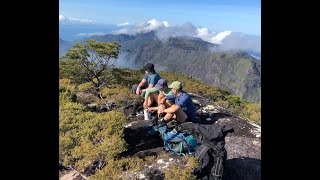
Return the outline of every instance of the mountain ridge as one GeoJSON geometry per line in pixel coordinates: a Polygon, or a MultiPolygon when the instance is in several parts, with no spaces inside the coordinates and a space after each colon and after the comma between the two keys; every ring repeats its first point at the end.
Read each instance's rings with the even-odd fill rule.
{"type": "Polygon", "coordinates": [[[215,86],[219,86],[232,92],[251,102],[260,102],[261,98],[261,84],[260,80],[261,70],[261,62],[245,51],[241,50],[235,50],[221,51],[221,44],[213,44],[198,38],[185,36],[171,37],[167,39],[159,39],[153,31],[146,33],[142,33],[135,35],[128,35],[124,34],[114,35],[110,34],[101,36],[93,36],[82,41],[83,42],[88,39],[94,39],[98,41],[109,42],[118,42],[121,46],[121,52],[117,61],[116,65],[123,68],[140,69],[145,63],[150,62],[155,64],[156,70],[176,72],[191,76],[209,84],[215,86]]]}

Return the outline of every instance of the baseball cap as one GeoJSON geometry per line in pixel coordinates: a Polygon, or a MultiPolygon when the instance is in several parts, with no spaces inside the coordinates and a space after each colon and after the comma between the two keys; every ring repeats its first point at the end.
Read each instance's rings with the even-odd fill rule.
{"type": "Polygon", "coordinates": [[[167,81],[164,79],[160,79],[155,86],[155,88],[159,90],[160,89],[166,86],[168,86],[167,81]]]}
{"type": "Polygon", "coordinates": [[[176,81],[172,82],[172,83],[169,87],[169,88],[178,89],[176,90],[182,89],[182,85],[181,82],[177,81],[176,81]]]}

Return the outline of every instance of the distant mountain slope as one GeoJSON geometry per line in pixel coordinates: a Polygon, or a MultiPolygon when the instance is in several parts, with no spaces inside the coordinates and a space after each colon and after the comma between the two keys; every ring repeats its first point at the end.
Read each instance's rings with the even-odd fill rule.
{"type": "Polygon", "coordinates": [[[184,74],[191,75],[209,84],[223,88],[228,90],[235,94],[239,95],[249,101],[260,102],[261,90],[261,83],[260,79],[261,67],[261,62],[254,58],[244,51],[235,51],[217,52],[213,53],[207,49],[217,46],[203,41],[187,40],[176,38],[170,38],[167,42],[163,43],[156,41],[150,42],[130,52],[126,56],[129,58],[123,58],[126,60],[131,58],[128,62],[134,64],[134,68],[139,68],[148,61],[154,63],[157,69],[175,72],[180,72],[184,74]]]}
{"type": "MultiPolygon", "coordinates": [[[[260,102],[261,90],[261,83],[260,79],[261,67],[261,62],[245,51],[237,50],[231,50],[220,52],[216,52],[226,48],[221,45],[213,44],[199,38],[189,37],[171,37],[165,40],[161,40],[155,35],[155,31],[147,33],[134,35],[123,35],[125,34],[115,35],[93,36],[90,38],[106,42],[118,42],[121,46],[121,53],[116,65],[120,67],[138,69],[142,67],[145,63],[150,62],[154,63],[157,70],[177,72],[192,76],[214,86],[218,86],[228,90],[242,97],[249,101],[260,102]]],[[[244,38],[240,36],[238,38],[244,38]]]]}

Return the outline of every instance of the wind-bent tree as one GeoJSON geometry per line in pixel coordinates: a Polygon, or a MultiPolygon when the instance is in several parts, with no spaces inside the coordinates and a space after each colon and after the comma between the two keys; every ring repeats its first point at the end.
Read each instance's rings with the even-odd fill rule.
{"type": "Polygon", "coordinates": [[[120,45],[116,43],[104,42],[99,42],[95,40],[87,40],[87,43],[83,44],[79,43],[76,43],[73,48],[68,50],[68,51],[63,58],[70,62],[74,65],[72,75],[84,78],[86,81],[91,82],[95,85],[97,92],[106,84],[108,80],[104,73],[104,72],[109,71],[114,64],[118,57],[120,45]]]}

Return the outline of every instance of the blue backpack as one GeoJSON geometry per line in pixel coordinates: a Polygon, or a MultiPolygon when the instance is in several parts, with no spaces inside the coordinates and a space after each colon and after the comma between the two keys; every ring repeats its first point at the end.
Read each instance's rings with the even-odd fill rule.
{"type": "Polygon", "coordinates": [[[172,154],[183,155],[184,157],[187,152],[190,155],[192,155],[198,145],[199,145],[196,139],[188,132],[179,132],[174,129],[171,130],[166,127],[168,126],[161,126],[156,129],[160,134],[161,139],[164,141],[164,150],[169,152],[172,154]]]}

